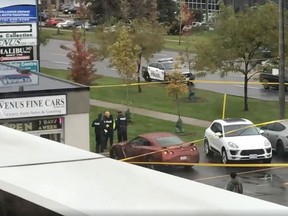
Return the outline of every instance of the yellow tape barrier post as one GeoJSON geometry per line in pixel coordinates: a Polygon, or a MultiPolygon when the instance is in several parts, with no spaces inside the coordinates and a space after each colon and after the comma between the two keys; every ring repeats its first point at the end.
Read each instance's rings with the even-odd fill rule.
{"type": "Polygon", "coordinates": [[[223,100],[223,105],[222,118],[223,120],[225,117],[226,105],[226,101],[227,95],[225,92],[223,100]]]}

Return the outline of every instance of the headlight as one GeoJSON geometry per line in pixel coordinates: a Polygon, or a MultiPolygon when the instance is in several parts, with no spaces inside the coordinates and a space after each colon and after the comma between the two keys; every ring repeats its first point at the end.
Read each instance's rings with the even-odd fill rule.
{"type": "Polygon", "coordinates": [[[270,147],[271,145],[271,143],[267,140],[264,141],[264,146],[266,147],[270,147]]]}
{"type": "Polygon", "coordinates": [[[232,148],[239,148],[236,144],[232,142],[228,142],[228,145],[232,148]]]}

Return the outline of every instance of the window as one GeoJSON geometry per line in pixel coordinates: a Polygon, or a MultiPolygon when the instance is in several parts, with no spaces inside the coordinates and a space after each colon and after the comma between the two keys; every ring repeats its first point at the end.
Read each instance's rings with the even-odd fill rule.
{"type": "Polygon", "coordinates": [[[282,131],[286,129],[286,127],[282,124],[278,122],[276,123],[275,124],[273,130],[276,131],[282,131]]]}
{"type": "Polygon", "coordinates": [[[275,125],[275,123],[270,123],[272,124],[263,125],[265,126],[261,127],[261,129],[268,130],[275,130],[273,129],[275,125]]]}
{"type": "Polygon", "coordinates": [[[175,136],[170,136],[168,137],[160,137],[155,139],[157,143],[159,143],[161,147],[163,147],[176,146],[184,143],[183,140],[182,141],[179,137],[175,136]]]}
{"type": "Polygon", "coordinates": [[[152,67],[157,68],[157,63],[152,63],[148,66],[152,67]]]}
{"type": "Polygon", "coordinates": [[[244,136],[253,135],[259,135],[259,131],[258,130],[255,126],[256,125],[250,124],[241,124],[239,125],[230,125],[224,126],[224,129],[225,137],[244,136]]]}
{"type": "Polygon", "coordinates": [[[158,68],[162,70],[164,70],[164,67],[160,64],[158,62],[157,67],[158,68]]]}
{"type": "Polygon", "coordinates": [[[220,123],[216,122],[213,124],[212,123],[211,130],[215,133],[219,132],[222,133],[222,127],[220,123]]]}
{"type": "Polygon", "coordinates": [[[150,146],[150,142],[147,140],[141,137],[136,137],[135,139],[131,140],[129,144],[132,146],[150,146]]]}

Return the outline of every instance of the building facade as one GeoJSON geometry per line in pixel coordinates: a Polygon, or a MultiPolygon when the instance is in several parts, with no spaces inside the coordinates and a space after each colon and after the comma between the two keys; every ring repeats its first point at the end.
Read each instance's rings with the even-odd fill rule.
{"type": "Polygon", "coordinates": [[[89,115],[90,109],[89,96],[89,87],[58,79],[40,73],[24,72],[13,67],[11,67],[0,63],[0,125],[2,125],[48,139],[90,151],[89,122],[89,115]]]}

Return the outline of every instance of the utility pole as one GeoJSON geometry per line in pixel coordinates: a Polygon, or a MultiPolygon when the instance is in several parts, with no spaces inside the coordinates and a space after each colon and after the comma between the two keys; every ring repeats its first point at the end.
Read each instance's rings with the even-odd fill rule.
{"type": "Polygon", "coordinates": [[[280,119],[284,119],[285,117],[285,62],[284,37],[284,0],[279,0],[279,46],[279,56],[280,60],[279,65],[279,117],[280,119]]]}
{"type": "Polygon", "coordinates": [[[208,21],[208,0],[205,1],[206,15],[206,24],[208,21]]]}

